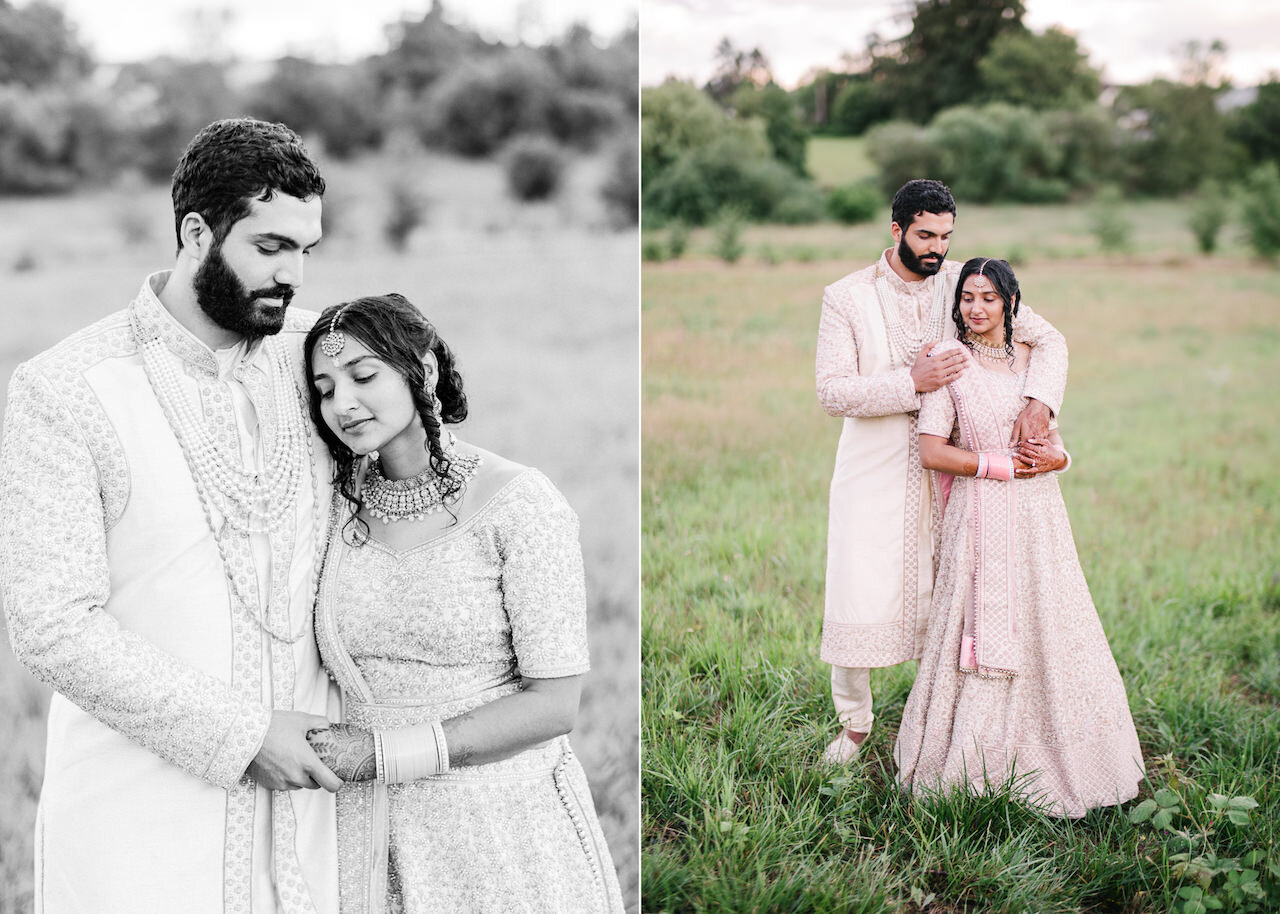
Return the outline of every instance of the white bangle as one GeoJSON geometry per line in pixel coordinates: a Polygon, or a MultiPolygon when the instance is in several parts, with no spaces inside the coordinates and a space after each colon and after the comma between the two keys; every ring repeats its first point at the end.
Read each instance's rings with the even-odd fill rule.
{"type": "Polygon", "coordinates": [[[443,773],[449,770],[448,750],[442,726],[438,720],[413,726],[374,732],[378,780],[387,784],[403,783],[443,773]]]}
{"type": "Polygon", "coordinates": [[[1059,470],[1055,472],[1059,473],[1065,473],[1070,469],[1072,460],[1069,452],[1063,449],[1063,452],[1066,458],[1066,464],[1059,470]]]}

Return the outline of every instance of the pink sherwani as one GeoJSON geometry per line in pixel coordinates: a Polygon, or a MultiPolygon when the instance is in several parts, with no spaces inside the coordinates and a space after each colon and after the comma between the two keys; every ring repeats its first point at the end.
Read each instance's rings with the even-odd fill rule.
{"type": "Polygon", "coordinates": [[[11,381],[0,461],[0,580],[13,652],[38,678],[52,686],[44,780],[36,830],[36,905],[47,914],[336,913],[336,845],[333,797],[322,790],[269,793],[243,774],[262,743],[273,707],[326,714],[331,694],[311,630],[317,536],[327,510],[330,466],[323,445],[311,440],[317,463],[302,474],[293,511],[274,533],[237,534],[224,527],[215,507],[207,518],[186,459],[147,378],[139,351],[140,337],[159,337],[175,366],[178,382],[224,454],[239,455],[245,467],[260,466],[282,418],[270,383],[272,360],[283,350],[294,370],[286,409],[305,410],[300,343],[315,315],[291,315],[282,334],[215,354],[174,321],[155,296],[167,274],[151,276],[129,308],[106,317],[19,367],[11,381]],[[273,638],[262,627],[273,565],[287,569],[269,626],[287,637],[273,638]],[[245,602],[233,595],[211,524],[218,528],[245,602]]]}
{"type": "MultiPolygon", "coordinates": [[[[951,313],[960,263],[946,262],[938,274],[913,283],[904,282],[890,267],[887,250],[876,264],[838,280],[825,289],[816,352],[816,384],[819,401],[829,414],[844,418],[830,491],[826,594],[820,659],[835,666],[858,668],[891,666],[921,656],[933,587],[933,542],[939,519],[931,493],[930,474],[920,466],[915,418],[921,402],[909,373],[916,352],[903,353],[893,342],[892,323],[899,323],[906,336],[921,337],[921,325],[939,327],[943,339],[956,337],[951,313]]],[[[1024,395],[1059,411],[1066,378],[1067,354],[1063,336],[1023,304],[1015,321],[1014,338],[1034,347],[1024,395]]]]}

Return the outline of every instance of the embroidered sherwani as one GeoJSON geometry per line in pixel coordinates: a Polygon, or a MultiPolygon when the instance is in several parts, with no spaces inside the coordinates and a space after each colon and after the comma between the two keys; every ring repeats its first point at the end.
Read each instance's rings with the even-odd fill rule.
{"type": "MultiPolygon", "coordinates": [[[[816,352],[816,384],[819,401],[829,414],[844,418],[830,491],[826,593],[820,659],[837,667],[861,668],[890,666],[921,656],[933,586],[933,543],[940,518],[931,491],[929,474],[920,465],[915,418],[921,401],[909,372],[918,351],[904,351],[893,331],[896,323],[906,338],[922,339],[930,328],[939,330],[942,340],[956,337],[951,313],[960,264],[945,262],[938,274],[907,284],[891,269],[887,250],[876,264],[838,280],[825,289],[816,352]]],[[[1066,345],[1061,335],[1023,303],[1014,324],[1014,338],[1034,346],[1024,396],[1042,401],[1056,414],[1061,404],[1067,369],[1066,345]]]]}
{"type": "MultiPolygon", "coordinates": [[[[11,381],[0,463],[0,577],[13,653],[54,691],[35,844],[37,910],[53,914],[189,914],[336,911],[334,809],[332,796],[321,790],[269,793],[244,775],[264,739],[272,708],[327,714],[330,694],[311,631],[319,505],[327,505],[330,467],[323,446],[311,440],[315,462],[303,462],[295,505],[273,533],[236,533],[200,496],[184,453],[145,372],[138,338],[159,338],[184,394],[223,453],[239,456],[245,469],[261,470],[286,410],[303,410],[300,342],[315,315],[291,315],[281,334],[215,354],[174,321],[155,296],[168,275],[150,276],[132,305],[85,329],[19,367],[11,381]],[[290,396],[278,404],[270,380],[275,366],[288,366],[290,396]]],[[[311,422],[305,421],[302,449],[311,439],[311,422]]]]}

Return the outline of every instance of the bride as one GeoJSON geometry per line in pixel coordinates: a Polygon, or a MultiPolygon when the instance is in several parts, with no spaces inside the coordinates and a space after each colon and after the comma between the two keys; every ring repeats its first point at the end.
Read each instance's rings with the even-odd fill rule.
{"type": "Polygon", "coordinates": [[[1055,816],[1080,817],[1090,808],[1132,800],[1143,776],[1141,752],[1122,681],[1082,574],[1055,472],[1069,463],[1056,429],[1048,437],[1007,449],[1015,419],[1022,408],[1028,349],[1009,334],[1020,297],[1017,279],[1005,261],[979,258],[966,262],[959,276],[953,317],[959,339],[940,343],[934,353],[960,348],[968,366],[958,379],[922,398],[918,426],[921,463],[938,473],[939,491],[955,476],[944,512],[931,617],[917,677],[907,701],[895,749],[900,784],[916,792],[959,786],[978,792],[1005,784],[1055,816]]]}
{"type": "Polygon", "coordinates": [[[335,461],[335,499],[316,615],[316,632],[325,664],[344,692],[344,722],[309,734],[316,751],[348,784],[338,795],[339,875],[342,912],[621,911],[621,894],[585,779],[567,738],[576,717],[582,676],[588,669],[583,571],[576,515],[545,475],[457,439],[445,426],[464,420],[468,407],[451,351],[429,322],[402,296],[388,293],[327,308],[304,343],[313,418],[335,461]]]}

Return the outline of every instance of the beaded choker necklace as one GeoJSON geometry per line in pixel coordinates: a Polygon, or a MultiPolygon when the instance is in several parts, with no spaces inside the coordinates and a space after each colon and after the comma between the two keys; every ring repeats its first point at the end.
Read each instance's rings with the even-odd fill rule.
{"type": "Polygon", "coordinates": [[[965,336],[965,342],[977,356],[992,361],[1012,365],[1014,358],[1005,346],[994,347],[988,344],[985,339],[970,332],[965,336]]]}
{"type": "Polygon", "coordinates": [[[449,464],[446,475],[452,484],[445,486],[439,475],[430,466],[421,473],[399,480],[388,479],[383,475],[380,460],[372,460],[364,480],[361,497],[370,515],[386,524],[407,520],[417,522],[445,509],[446,504],[453,505],[461,498],[465,486],[474,476],[483,459],[479,453],[461,456],[451,448],[445,451],[449,464]],[[448,495],[443,494],[446,489],[451,490],[448,495]]]}

